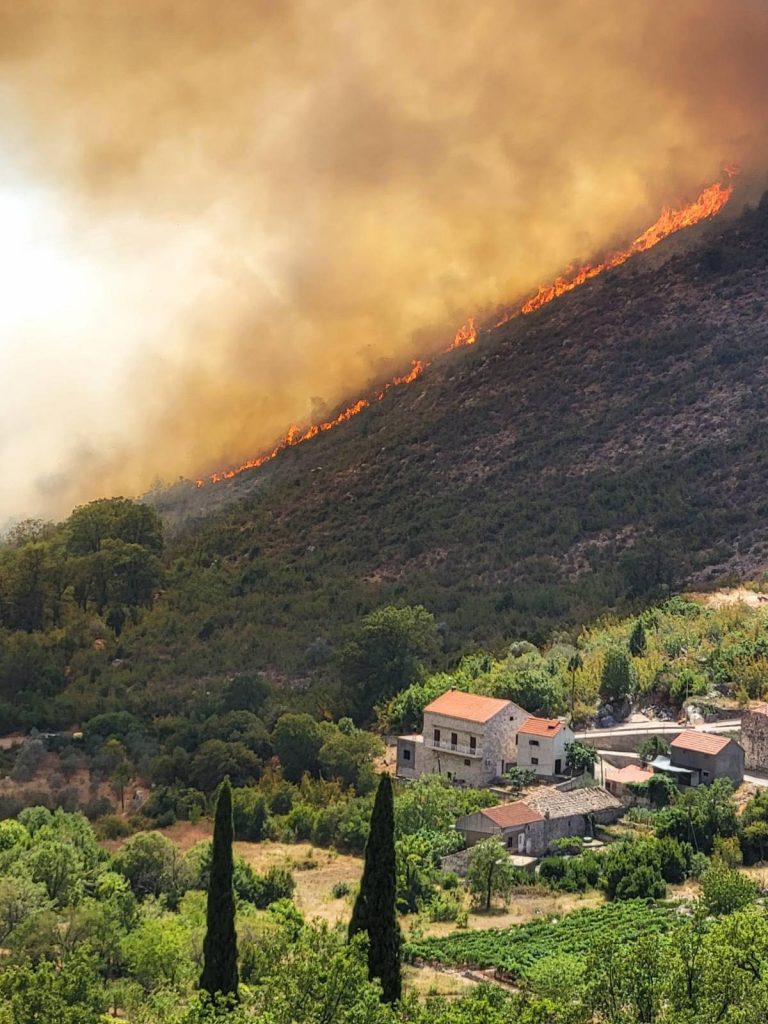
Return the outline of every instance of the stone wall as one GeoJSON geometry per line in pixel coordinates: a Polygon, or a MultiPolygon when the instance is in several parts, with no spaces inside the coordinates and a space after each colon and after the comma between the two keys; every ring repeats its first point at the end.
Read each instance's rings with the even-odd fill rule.
{"type": "Polygon", "coordinates": [[[743,715],[741,731],[741,744],[745,752],[745,766],[748,770],[752,770],[768,772],[768,706],[764,709],[756,709],[748,711],[743,715]]]}

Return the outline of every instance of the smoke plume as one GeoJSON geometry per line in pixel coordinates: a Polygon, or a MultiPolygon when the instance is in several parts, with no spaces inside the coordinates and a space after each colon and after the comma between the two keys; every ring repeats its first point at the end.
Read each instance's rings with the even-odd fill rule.
{"type": "MultiPolygon", "coordinates": [[[[155,479],[202,474],[256,454],[294,423],[359,394],[369,383],[446,344],[467,315],[525,295],[566,267],[634,237],[657,217],[662,206],[692,199],[732,161],[749,180],[765,170],[768,111],[768,8],[751,0],[622,0],[484,0],[23,0],[0,0],[0,213],[9,195],[31,203],[35,252],[52,252],[50,267],[38,263],[34,315],[0,318],[0,364],[6,397],[0,411],[0,514],[63,511],[75,500],[144,490],[155,479]]],[[[12,277],[22,273],[23,255],[0,245],[12,277]]]]}

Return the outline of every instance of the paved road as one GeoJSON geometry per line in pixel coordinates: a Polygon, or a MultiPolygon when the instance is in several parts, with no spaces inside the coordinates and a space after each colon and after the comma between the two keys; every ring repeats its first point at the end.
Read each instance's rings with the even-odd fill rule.
{"type": "Polygon", "coordinates": [[[741,728],[741,719],[732,719],[695,726],[687,726],[672,722],[664,722],[630,723],[608,729],[594,729],[575,733],[577,740],[589,741],[593,745],[599,745],[600,740],[613,737],[634,736],[640,737],[653,735],[676,734],[687,728],[697,731],[714,733],[731,732],[741,728]]]}

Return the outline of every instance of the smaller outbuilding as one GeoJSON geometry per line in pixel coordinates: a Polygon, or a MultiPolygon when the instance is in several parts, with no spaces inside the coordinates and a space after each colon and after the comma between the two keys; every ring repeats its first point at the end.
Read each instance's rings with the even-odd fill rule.
{"type": "Polygon", "coordinates": [[[596,825],[614,822],[624,810],[622,803],[602,787],[595,786],[564,792],[553,789],[540,789],[523,800],[484,809],[457,819],[456,827],[462,834],[468,847],[492,836],[500,838],[511,852],[521,855],[538,857],[544,855],[555,840],[569,836],[593,836],[596,825]]]}
{"type": "Polygon", "coordinates": [[[570,728],[558,719],[550,719],[530,716],[520,726],[517,733],[517,766],[522,769],[532,770],[537,775],[543,777],[554,777],[562,774],[565,768],[566,748],[574,739],[574,735],[570,728]]]}
{"type": "Polygon", "coordinates": [[[608,766],[605,773],[605,787],[613,795],[620,799],[630,802],[634,800],[634,795],[628,787],[632,784],[643,784],[654,774],[651,768],[643,764],[630,764],[620,768],[608,766]]]}
{"type": "Polygon", "coordinates": [[[671,740],[669,756],[658,756],[650,763],[654,772],[668,775],[681,787],[696,786],[710,783],[717,778],[729,778],[738,785],[743,781],[745,761],[744,749],[734,740],[726,736],[691,730],[686,730],[671,740]]]}

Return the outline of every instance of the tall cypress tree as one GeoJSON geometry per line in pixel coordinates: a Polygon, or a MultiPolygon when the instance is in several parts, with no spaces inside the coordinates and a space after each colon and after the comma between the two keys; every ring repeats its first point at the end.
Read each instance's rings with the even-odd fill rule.
{"type": "Polygon", "coordinates": [[[219,993],[237,998],[238,979],[233,882],[233,854],[232,849],[233,833],[232,798],[229,777],[221,785],[216,805],[211,866],[207,902],[207,928],[204,944],[204,966],[199,985],[213,996],[219,993]]]}
{"type": "Polygon", "coordinates": [[[364,867],[359,893],[354,906],[349,927],[350,938],[360,932],[367,932],[369,944],[368,961],[369,979],[379,978],[382,986],[384,1002],[392,1003],[400,998],[402,985],[400,956],[401,938],[396,909],[396,874],[393,791],[391,777],[382,774],[375,799],[365,851],[364,867]]]}

